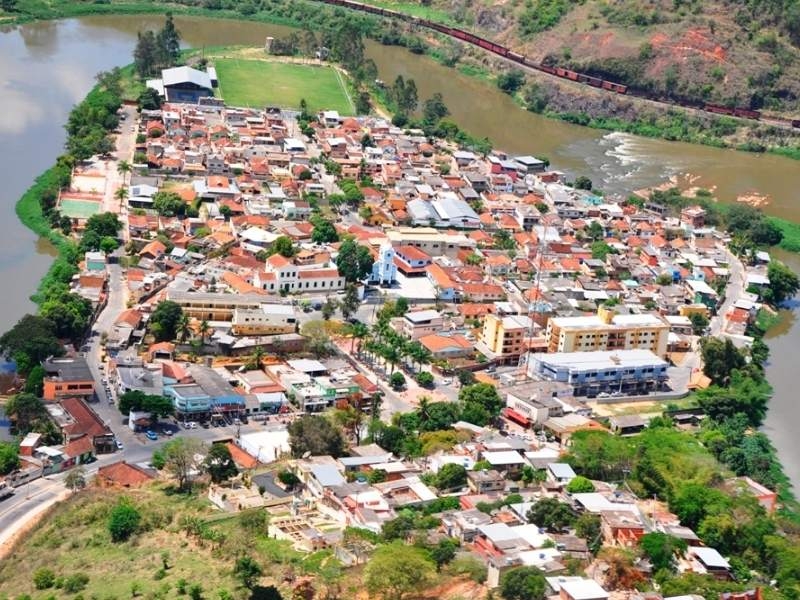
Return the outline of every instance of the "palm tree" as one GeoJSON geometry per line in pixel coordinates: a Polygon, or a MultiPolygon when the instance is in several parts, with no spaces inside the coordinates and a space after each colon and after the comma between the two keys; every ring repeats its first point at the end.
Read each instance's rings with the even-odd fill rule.
{"type": "Polygon", "coordinates": [[[123,183],[125,183],[127,179],[127,175],[131,172],[131,164],[126,160],[120,160],[117,165],[117,170],[119,174],[123,175],[123,183]]]}
{"type": "Polygon", "coordinates": [[[201,337],[201,344],[205,346],[205,339],[209,332],[210,332],[211,328],[207,320],[202,320],[198,328],[198,332],[201,337]]]}
{"type": "Polygon", "coordinates": [[[181,343],[185,343],[187,339],[191,333],[191,325],[189,316],[183,312],[179,320],[176,328],[176,332],[181,343]]]}
{"type": "Polygon", "coordinates": [[[251,360],[246,365],[249,370],[256,370],[261,369],[261,365],[265,354],[263,347],[259,345],[254,350],[251,360]]]}
{"type": "MultiPolygon", "coordinates": [[[[351,353],[352,355],[356,340],[356,339],[361,340],[365,339],[369,334],[369,329],[364,323],[359,322],[352,324],[351,331],[352,340],[351,345],[351,353]]],[[[359,357],[360,355],[362,342],[359,341],[358,352],[359,357]]]]}
{"type": "Polygon", "coordinates": [[[381,357],[389,364],[391,369],[389,373],[390,375],[394,373],[397,364],[401,358],[401,348],[396,345],[390,344],[382,347],[381,357]]]}
{"type": "Polygon", "coordinates": [[[115,199],[119,200],[121,202],[125,200],[128,196],[128,191],[127,187],[123,186],[121,186],[115,191],[114,195],[115,199]]]}
{"type": "Polygon", "coordinates": [[[418,417],[420,425],[420,430],[424,429],[423,425],[430,420],[430,415],[429,410],[431,397],[424,395],[419,398],[417,412],[418,417]]]}

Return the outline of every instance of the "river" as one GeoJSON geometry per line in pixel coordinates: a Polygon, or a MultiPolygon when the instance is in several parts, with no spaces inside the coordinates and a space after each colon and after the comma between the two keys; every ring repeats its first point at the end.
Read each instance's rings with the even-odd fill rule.
{"type": "MultiPolygon", "coordinates": [[[[397,47],[385,47],[368,41],[367,54],[376,61],[381,79],[390,83],[398,75],[415,79],[421,100],[441,91],[456,123],[474,135],[489,137],[497,148],[513,152],[548,156],[555,167],[574,175],[587,174],[602,190],[622,194],[663,181],[667,176],[697,175],[696,184],[714,190],[723,201],[730,201],[743,192],[757,191],[770,197],[766,212],[800,222],[800,162],[770,155],[758,155],[587,129],[548,119],[519,109],[508,96],[478,80],[397,47]]],[[[32,24],[4,30],[0,35],[0,165],[3,185],[0,189],[0,273],[5,287],[0,332],[6,329],[34,305],[28,299],[51,261],[52,249],[23,227],[14,214],[14,204],[36,175],[49,166],[62,149],[65,137],[63,126],[71,107],[85,96],[97,72],[129,63],[138,30],[161,27],[162,16],[137,16],[102,16],[32,24]]],[[[800,345],[800,323],[790,310],[782,326],[769,337],[773,355],[768,374],[776,392],[766,426],[792,481],[800,485],[800,441],[793,431],[793,353],[800,345]]],[[[175,20],[186,44],[193,47],[233,44],[262,46],[266,37],[287,35],[289,28],[264,24],[177,16],[175,20]]],[[[781,256],[800,273],[800,256],[781,256]]]]}

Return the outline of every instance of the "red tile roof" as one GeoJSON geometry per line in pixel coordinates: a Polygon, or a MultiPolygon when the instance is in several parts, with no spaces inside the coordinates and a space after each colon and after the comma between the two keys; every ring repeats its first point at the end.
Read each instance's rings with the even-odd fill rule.
{"type": "Polygon", "coordinates": [[[152,480],[153,476],[149,474],[146,470],[142,468],[124,461],[121,461],[98,468],[97,476],[101,481],[107,484],[116,485],[123,487],[133,487],[142,485],[152,480]]]}

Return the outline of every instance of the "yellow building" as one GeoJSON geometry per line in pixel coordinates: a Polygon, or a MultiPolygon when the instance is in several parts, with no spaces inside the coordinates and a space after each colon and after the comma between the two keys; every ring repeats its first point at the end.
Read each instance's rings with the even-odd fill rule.
{"type": "Polygon", "coordinates": [[[517,315],[501,317],[490,313],[485,318],[480,340],[492,354],[491,358],[519,356],[525,349],[525,343],[530,331],[531,321],[530,317],[517,315]]]}
{"type": "Polygon", "coordinates": [[[637,349],[648,349],[663,358],[667,353],[669,324],[655,314],[618,315],[612,310],[600,307],[597,315],[576,317],[552,317],[548,322],[546,336],[548,352],[572,352],[637,349]]]}

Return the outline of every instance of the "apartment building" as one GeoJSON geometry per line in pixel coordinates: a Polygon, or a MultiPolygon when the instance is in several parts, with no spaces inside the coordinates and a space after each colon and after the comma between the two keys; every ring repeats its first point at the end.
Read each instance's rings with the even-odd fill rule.
{"type": "Polygon", "coordinates": [[[521,355],[525,349],[525,342],[531,328],[531,318],[521,315],[503,316],[488,314],[485,319],[480,341],[491,354],[493,358],[512,358],[521,355]]]}
{"type": "Polygon", "coordinates": [[[618,315],[612,310],[601,307],[596,315],[575,317],[552,317],[548,322],[546,333],[547,352],[559,352],[564,353],[575,352],[640,349],[649,350],[662,357],[667,353],[668,336],[670,327],[660,316],[653,314],[618,315]]]}
{"type": "Polygon", "coordinates": [[[45,374],[43,384],[43,400],[52,402],[67,397],[90,399],[95,395],[93,378],[85,358],[81,357],[65,358],[52,358],[45,360],[42,364],[45,374]]]}
{"type": "Polygon", "coordinates": [[[395,328],[399,333],[413,340],[417,340],[423,337],[436,333],[441,332],[443,327],[443,317],[437,310],[420,310],[406,313],[402,318],[396,321],[395,328]]]}

